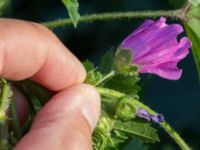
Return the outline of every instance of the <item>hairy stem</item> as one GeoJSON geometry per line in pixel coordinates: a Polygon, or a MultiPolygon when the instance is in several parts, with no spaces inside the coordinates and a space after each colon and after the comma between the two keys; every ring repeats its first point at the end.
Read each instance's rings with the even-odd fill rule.
{"type": "Polygon", "coordinates": [[[0,82],[1,87],[0,92],[0,149],[5,150],[3,149],[7,150],[8,148],[8,135],[7,118],[7,114],[6,114],[9,103],[10,91],[10,87],[5,80],[2,79],[0,82]]]}
{"type": "MultiPolygon", "coordinates": [[[[173,139],[179,146],[182,150],[191,150],[191,149],[180,136],[166,121],[160,123],[159,124],[173,139]]],[[[122,98],[121,97],[125,96],[125,94],[118,91],[113,90],[105,88],[99,87],[97,87],[97,89],[101,95],[114,97],[118,98],[122,98]]],[[[144,109],[149,112],[149,113],[153,115],[157,114],[156,112],[144,104],[139,101],[135,100],[135,105],[139,107],[140,108],[144,109]]]]}
{"type": "Polygon", "coordinates": [[[191,150],[191,149],[180,136],[166,121],[165,122],[161,122],[160,125],[161,127],[165,129],[165,131],[169,133],[171,137],[172,137],[182,150],[191,150]]]}
{"type": "Polygon", "coordinates": [[[10,89],[10,87],[5,80],[2,79],[0,82],[1,87],[0,94],[0,123],[4,124],[3,123],[7,120],[6,112],[9,105],[10,89]]]}
{"type": "Polygon", "coordinates": [[[111,70],[113,71],[110,72],[100,80],[93,86],[97,86],[106,80],[110,78],[115,75],[115,71],[111,70]]]}
{"type": "MultiPolygon", "coordinates": [[[[175,19],[179,18],[179,15],[181,11],[181,9],[179,10],[169,10],[147,11],[137,11],[119,12],[112,12],[96,14],[82,15],[80,18],[78,23],[89,23],[97,21],[107,21],[123,19],[143,18],[147,17],[151,17],[153,18],[163,16],[175,19]]],[[[65,19],[60,19],[52,21],[47,22],[43,22],[42,24],[47,27],[53,29],[53,28],[62,27],[68,25],[73,25],[73,24],[72,20],[68,18],[63,18],[65,19]]]]}

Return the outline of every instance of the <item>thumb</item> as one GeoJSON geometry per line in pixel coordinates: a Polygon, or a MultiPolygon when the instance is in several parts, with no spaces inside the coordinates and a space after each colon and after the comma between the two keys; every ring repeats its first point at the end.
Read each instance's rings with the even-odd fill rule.
{"type": "Polygon", "coordinates": [[[88,150],[92,149],[92,139],[91,141],[92,132],[96,124],[99,117],[100,111],[100,97],[96,90],[92,86],[84,84],[79,84],[81,85],[76,85],[67,89],[62,91],[53,97],[42,109],[37,115],[30,130],[17,145],[14,150],[56,150],[54,149],[61,150],[88,150]]]}

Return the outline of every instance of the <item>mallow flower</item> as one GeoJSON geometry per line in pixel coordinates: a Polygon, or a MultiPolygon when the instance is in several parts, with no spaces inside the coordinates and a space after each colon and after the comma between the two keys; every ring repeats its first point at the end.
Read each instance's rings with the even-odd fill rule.
{"type": "Polygon", "coordinates": [[[123,41],[120,45],[120,49],[132,50],[132,64],[139,66],[139,73],[148,73],[155,74],[161,77],[171,80],[178,80],[181,76],[182,70],[177,67],[178,62],[187,56],[189,52],[189,48],[191,47],[191,41],[186,37],[182,37],[178,42],[177,37],[183,30],[182,26],[178,24],[171,24],[169,25],[165,23],[166,19],[163,17],[156,21],[150,20],[146,20],[143,24],[127,37],[123,41]]]}

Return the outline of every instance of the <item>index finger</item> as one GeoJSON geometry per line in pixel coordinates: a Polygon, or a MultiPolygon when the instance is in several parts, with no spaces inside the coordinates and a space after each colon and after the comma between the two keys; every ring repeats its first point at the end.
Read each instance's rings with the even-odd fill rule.
{"type": "Polygon", "coordinates": [[[85,70],[82,65],[76,57],[63,45],[53,33],[46,28],[40,25],[35,23],[22,21],[18,20],[8,19],[0,19],[0,28],[1,32],[0,41],[0,77],[5,78],[11,80],[20,80],[30,78],[51,90],[58,91],[68,87],[74,84],[80,83],[84,81],[86,75],[85,70]]]}

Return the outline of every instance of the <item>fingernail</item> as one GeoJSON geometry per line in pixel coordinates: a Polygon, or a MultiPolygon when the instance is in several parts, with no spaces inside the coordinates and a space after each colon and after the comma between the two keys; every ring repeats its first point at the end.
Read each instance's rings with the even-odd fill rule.
{"type": "Polygon", "coordinates": [[[88,122],[92,130],[94,130],[94,128],[95,128],[99,118],[100,114],[100,98],[99,94],[94,87],[85,84],[84,91],[83,90],[85,97],[86,95],[87,101],[83,102],[83,105],[81,106],[81,110],[85,118],[88,122]]]}

